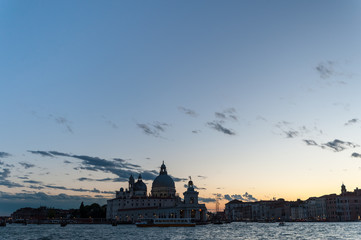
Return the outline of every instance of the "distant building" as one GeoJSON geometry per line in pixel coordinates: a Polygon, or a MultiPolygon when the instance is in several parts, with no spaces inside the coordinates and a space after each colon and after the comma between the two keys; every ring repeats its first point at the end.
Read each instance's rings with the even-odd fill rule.
{"type": "Polygon", "coordinates": [[[305,205],[307,209],[307,219],[313,221],[326,221],[327,219],[327,213],[326,202],[326,198],[322,197],[316,198],[318,197],[312,197],[305,201],[305,205]]]}
{"type": "Polygon", "coordinates": [[[286,201],[282,199],[271,201],[243,202],[239,200],[233,200],[227,203],[225,209],[225,213],[228,220],[235,221],[354,221],[361,220],[361,190],[357,188],[352,192],[348,192],[345,185],[342,183],[341,190],[341,194],[332,194],[319,197],[312,197],[304,201],[299,200],[295,201],[286,201]]]}
{"type": "Polygon", "coordinates": [[[183,201],[176,193],[175,185],[173,180],[167,173],[166,167],[163,161],[159,175],[154,180],[152,184],[151,194],[147,196],[147,187],[140,174],[136,183],[132,175],[129,177],[129,188],[127,189],[120,188],[120,191],[116,191],[115,198],[107,201],[107,219],[117,220],[123,222],[134,222],[141,218],[191,218],[197,221],[206,221],[207,217],[207,210],[204,204],[198,204],[198,192],[194,190],[194,186],[192,180],[189,181],[187,191],[183,193],[184,197],[183,201]]]}
{"type": "Polygon", "coordinates": [[[225,205],[225,213],[228,220],[235,221],[275,221],[277,220],[288,221],[290,217],[291,213],[290,202],[286,201],[283,199],[277,199],[279,200],[271,201],[245,202],[238,200],[233,200],[225,205]]]}

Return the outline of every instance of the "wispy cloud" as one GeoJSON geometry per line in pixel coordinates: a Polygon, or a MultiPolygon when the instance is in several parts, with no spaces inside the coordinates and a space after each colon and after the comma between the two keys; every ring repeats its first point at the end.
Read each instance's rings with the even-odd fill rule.
{"type": "Polygon", "coordinates": [[[192,133],[196,134],[201,133],[201,130],[192,130],[192,133]]]}
{"type": "MultiPolygon", "coordinates": [[[[206,190],[206,188],[197,187],[196,185],[192,186],[195,188],[193,189],[202,190],[206,190]]],[[[184,184],[184,188],[188,188],[188,185],[186,184],[184,184]]]]}
{"type": "Polygon", "coordinates": [[[20,162],[18,163],[26,169],[32,168],[36,166],[35,165],[30,163],[24,162],[20,162]]]}
{"type": "Polygon", "coordinates": [[[277,133],[280,135],[282,135],[286,137],[287,138],[294,138],[306,135],[313,132],[313,133],[322,134],[322,131],[320,130],[315,126],[310,128],[311,127],[306,127],[305,125],[301,126],[293,126],[295,125],[290,122],[286,121],[280,121],[274,125],[280,132],[277,133]]]}
{"type": "Polygon", "coordinates": [[[193,117],[197,117],[198,115],[194,110],[190,109],[180,106],[179,108],[178,106],[178,110],[185,114],[193,117]]]}
{"type": "Polygon", "coordinates": [[[70,121],[66,118],[62,116],[55,116],[51,114],[50,113],[50,118],[54,119],[55,122],[60,125],[64,127],[67,132],[72,133],[73,133],[73,130],[71,126],[71,121],[70,121]]]}
{"type": "Polygon", "coordinates": [[[302,140],[308,145],[311,146],[318,146],[318,144],[313,140],[307,139],[302,140]]]}
{"type": "Polygon", "coordinates": [[[118,182],[119,180],[119,178],[108,178],[96,179],[83,177],[81,178],[76,179],[79,181],[91,181],[89,182],[95,181],[104,182],[108,181],[113,182],[118,182]]]}
{"type": "Polygon", "coordinates": [[[256,120],[258,120],[266,122],[268,121],[265,117],[258,115],[260,116],[257,116],[256,120]]]}
{"type": "Polygon", "coordinates": [[[288,131],[284,131],[284,133],[285,133],[287,138],[293,138],[298,136],[299,134],[299,132],[298,131],[290,130],[288,131]]]}
{"type": "Polygon", "coordinates": [[[361,154],[359,153],[354,152],[354,154],[353,152],[351,156],[357,158],[361,158],[361,154]]]}
{"type": "Polygon", "coordinates": [[[31,185],[26,187],[29,187],[27,188],[39,190],[46,188],[45,187],[38,185],[31,185]]]}
{"type": "Polygon", "coordinates": [[[243,197],[246,201],[257,201],[257,198],[253,197],[253,195],[252,195],[247,192],[246,192],[242,195],[243,197]]]}
{"type": "Polygon", "coordinates": [[[334,140],[323,144],[320,144],[316,143],[316,141],[308,139],[308,140],[305,139],[303,140],[307,145],[312,146],[316,146],[320,147],[324,149],[331,149],[335,152],[339,152],[344,150],[346,149],[359,147],[359,145],[351,142],[344,141],[337,139],[334,140]]]}
{"type": "Polygon", "coordinates": [[[160,122],[155,122],[151,124],[145,124],[143,123],[139,124],[138,122],[137,127],[140,128],[143,132],[144,134],[156,137],[161,137],[161,133],[165,132],[167,127],[169,127],[169,124],[160,122]]]}
{"type": "Polygon", "coordinates": [[[213,193],[212,195],[216,198],[214,199],[222,200],[223,199],[223,195],[219,193],[213,193]]]}
{"type": "MultiPolygon", "coordinates": [[[[0,186],[5,186],[9,188],[19,187],[23,187],[23,185],[19,184],[18,183],[7,180],[10,176],[11,171],[9,169],[5,168],[4,170],[3,168],[1,172],[0,170],[0,186]]],[[[1,195],[0,198],[1,200],[1,195]]]]}
{"type": "Polygon", "coordinates": [[[0,166],[4,166],[8,168],[11,168],[16,167],[12,164],[7,164],[4,162],[0,161],[0,166]]]}
{"type": "Polygon", "coordinates": [[[354,148],[360,146],[356,144],[351,142],[347,142],[336,139],[330,142],[326,142],[328,143],[323,144],[323,146],[333,149],[335,152],[339,152],[344,150],[348,148],[354,148]]]}
{"type": "Polygon", "coordinates": [[[4,192],[0,192],[2,201],[5,200],[42,200],[57,201],[61,201],[76,200],[78,205],[80,201],[92,199],[91,200],[97,199],[98,198],[88,196],[86,195],[78,195],[74,196],[65,194],[51,195],[42,192],[32,193],[17,193],[13,194],[4,192]]]}
{"type": "Polygon", "coordinates": [[[44,184],[40,181],[32,180],[26,180],[22,182],[25,182],[23,183],[37,184],[44,184]]]}
{"type": "Polygon", "coordinates": [[[198,175],[197,177],[202,179],[206,179],[207,177],[206,176],[198,175]]]}
{"type": "Polygon", "coordinates": [[[254,201],[258,201],[257,198],[253,197],[253,195],[252,195],[247,192],[243,193],[245,194],[236,194],[230,195],[228,194],[224,195],[224,199],[228,200],[229,201],[236,199],[239,200],[250,202],[254,201]]]}
{"type": "Polygon", "coordinates": [[[0,152],[0,158],[4,158],[12,156],[11,155],[11,154],[4,152],[0,152]]]}
{"type": "Polygon", "coordinates": [[[118,129],[118,125],[112,121],[108,119],[104,116],[101,117],[106,121],[106,122],[108,125],[114,129],[118,129]]]}
{"type": "Polygon", "coordinates": [[[214,198],[206,198],[200,197],[197,199],[201,202],[206,203],[216,202],[216,199],[214,198]]]}
{"type": "Polygon", "coordinates": [[[215,130],[225,134],[228,135],[236,135],[236,133],[231,129],[229,129],[223,126],[222,123],[223,125],[222,121],[214,121],[212,122],[208,122],[207,125],[211,128],[215,130]]]}
{"type": "Polygon", "coordinates": [[[336,73],[334,69],[335,62],[331,61],[326,61],[328,62],[322,62],[317,65],[315,69],[317,71],[321,78],[326,79],[332,77],[336,73]]]}
{"type": "Polygon", "coordinates": [[[53,155],[48,152],[44,151],[33,151],[29,150],[27,151],[33,154],[37,154],[43,157],[53,157],[53,155]]]}
{"type": "Polygon", "coordinates": [[[215,112],[215,117],[222,120],[231,120],[238,121],[238,116],[236,114],[236,110],[233,108],[230,108],[226,109],[221,112],[215,112]]]}
{"type": "Polygon", "coordinates": [[[354,118],[350,120],[346,123],[343,125],[347,126],[355,124],[359,122],[359,119],[355,118],[354,118]]]}
{"type": "Polygon", "coordinates": [[[215,112],[215,114],[216,118],[225,119],[226,119],[226,115],[223,113],[215,112]]]}
{"type": "MultiPolygon", "coordinates": [[[[347,73],[343,68],[343,64],[339,63],[341,62],[331,61],[326,61],[324,62],[320,62],[315,68],[316,72],[319,74],[320,78],[325,79],[330,79],[333,77],[337,77],[341,76],[349,78],[351,78],[353,74],[351,73],[347,73]]],[[[342,80],[337,80],[339,81],[332,81],[328,83],[330,83],[347,84],[348,83],[342,80]]]]}
{"type": "Polygon", "coordinates": [[[99,193],[106,194],[114,194],[114,191],[101,191],[95,188],[91,189],[75,188],[69,188],[64,186],[50,185],[44,185],[44,187],[54,189],[70,191],[81,192],[99,193]]]}
{"type": "MultiPolygon", "coordinates": [[[[98,171],[107,173],[111,173],[119,177],[115,178],[95,179],[90,180],[90,178],[81,178],[82,181],[127,181],[131,174],[136,175],[141,173],[143,180],[154,180],[158,176],[158,172],[154,170],[144,170],[138,165],[130,163],[124,159],[116,158],[109,160],[101,158],[84,155],[76,155],[54,151],[29,151],[35,154],[39,154],[39,152],[46,153],[42,156],[55,157],[55,156],[66,157],[81,160],[80,166],[74,168],[75,170],[98,171]]],[[[175,182],[186,181],[186,178],[180,178],[172,176],[172,177],[175,182]]]]}
{"type": "Polygon", "coordinates": [[[168,175],[176,182],[184,182],[188,180],[187,178],[181,178],[175,177],[171,175],[168,175]]]}
{"type": "Polygon", "coordinates": [[[2,172],[0,172],[0,180],[3,180],[9,177],[10,173],[10,170],[8,169],[2,169],[2,172]]]}
{"type": "Polygon", "coordinates": [[[26,176],[18,176],[17,178],[24,180],[30,179],[26,176]]]}
{"type": "Polygon", "coordinates": [[[236,114],[236,110],[233,108],[229,108],[219,112],[215,112],[214,114],[216,119],[207,123],[207,125],[208,127],[217,131],[223,133],[227,135],[236,135],[236,132],[233,130],[227,127],[225,127],[226,123],[230,121],[230,120],[234,121],[238,121],[238,118],[236,114]]]}

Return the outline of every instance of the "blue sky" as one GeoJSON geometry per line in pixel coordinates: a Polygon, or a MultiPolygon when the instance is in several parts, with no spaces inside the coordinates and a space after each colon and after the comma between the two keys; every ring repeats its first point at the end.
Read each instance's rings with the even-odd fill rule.
{"type": "Polygon", "coordinates": [[[2,200],[0,213],[6,214],[23,205],[51,204],[56,207],[79,207],[79,196],[90,202],[102,202],[114,196],[111,192],[126,186],[124,179],[131,173],[143,173],[148,176],[147,185],[150,191],[152,180],[164,159],[171,175],[177,179],[177,192],[183,193],[186,178],[191,175],[201,195],[211,210],[217,197],[224,203],[231,196],[247,200],[280,197],[291,200],[337,192],[343,181],[350,190],[359,186],[361,130],[360,90],[361,36],[361,3],[353,1],[131,1],[0,1],[0,107],[2,111],[0,123],[0,193],[2,200]]]}

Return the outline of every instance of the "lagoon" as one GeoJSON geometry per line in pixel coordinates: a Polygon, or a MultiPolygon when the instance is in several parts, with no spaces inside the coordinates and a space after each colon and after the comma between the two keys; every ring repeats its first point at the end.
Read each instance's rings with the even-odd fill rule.
{"type": "Polygon", "coordinates": [[[9,240],[13,239],[26,240],[78,239],[79,240],[91,239],[124,240],[141,239],[158,240],[167,239],[171,240],[218,239],[245,239],[249,240],[284,239],[326,239],[330,240],[345,239],[361,239],[361,222],[352,222],[332,223],[326,222],[322,223],[316,222],[304,222],[286,223],[285,226],[279,226],[278,223],[256,223],[234,222],[229,224],[217,225],[212,224],[197,226],[193,228],[138,228],[134,225],[118,225],[118,226],[90,224],[70,224],[65,227],[61,227],[57,224],[52,225],[48,224],[39,225],[33,224],[24,225],[18,224],[9,224],[5,227],[0,227],[0,239],[9,240]]]}

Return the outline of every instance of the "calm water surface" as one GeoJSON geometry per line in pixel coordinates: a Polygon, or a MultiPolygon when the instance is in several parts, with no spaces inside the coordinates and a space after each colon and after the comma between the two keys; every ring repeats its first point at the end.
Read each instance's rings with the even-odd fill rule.
{"type": "Polygon", "coordinates": [[[28,240],[32,239],[37,240],[68,239],[74,239],[78,240],[93,239],[121,240],[134,239],[185,239],[189,240],[198,239],[275,239],[327,239],[331,240],[344,239],[361,239],[361,222],[353,222],[349,223],[286,223],[286,226],[279,227],[277,223],[235,223],[219,225],[213,225],[197,226],[193,228],[138,228],[133,225],[121,225],[114,227],[110,225],[68,225],[64,228],[59,225],[34,225],[30,224],[26,226],[18,224],[9,224],[5,227],[0,227],[0,239],[24,239],[28,240]]]}

